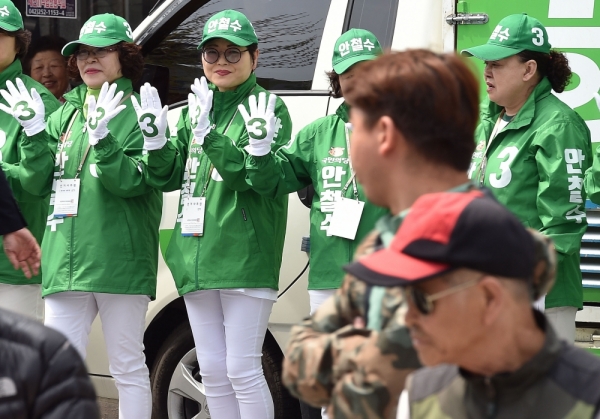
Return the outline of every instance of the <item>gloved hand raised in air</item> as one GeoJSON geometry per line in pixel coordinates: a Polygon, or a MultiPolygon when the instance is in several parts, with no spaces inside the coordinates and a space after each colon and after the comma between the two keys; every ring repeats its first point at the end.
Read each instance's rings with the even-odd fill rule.
{"type": "Polygon", "coordinates": [[[277,96],[271,94],[267,103],[265,92],[260,92],[258,96],[258,103],[255,95],[249,97],[249,101],[250,115],[242,103],[237,107],[245,122],[247,131],[249,135],[249,145],[244,148],[251,156],[263,156],[267,154],[271,151],[271,146],[275,134],[276,118],[274,112],[276,104],[277,96]]]}
{"type": "Polygon", "coordinates": [[[209,89],[205,77],[201,77],[200,81],[197,77],[191,86],[191,90],[195,93],[190,93],[188,96],[189,117],[192,130],[197,143],[203,145],[205,136],[209,133],[211,128],[209,118],[210,111],[212,107],[213,92],[209,89]]]}
{"type": "Polygon", "coordinates": [[[0,109],[15,118],[25,130],[27,136],[32,136],[44,130],[46,126],[45,119],[45,108],[43,100],[34,87],[30,92],[20,78],[16,78],[16,86],[9,79],[6,84],[8,90],[0,90],[0,93],[9,105],[0,104],[0,109]]]}
{"type": "Polygon", "coordinates": [[[124,94],[123,90],[117,93],[115,93],[117,86],[115,83],[109,85],[106,81],[102,86],[97,102],[94,96],[90,95],[88,99],[87,127],[88,133],[88,137],[90,145],[94,146],[109,134],[108,123],[127,106],[119,104],[124,94]]]}
{"type": "Polygon", "coordinates": [[[130,97],[138,118],[138,123],[143,135],[144,141],[144,149],[149,150],[159,150],[167,143],[166,132],[168,124],[167,119],[168,105],[162,107],[160,98],[157,89],[152,86],[146,82],[140,89],[140,104],[134,96],[130,97]]]}

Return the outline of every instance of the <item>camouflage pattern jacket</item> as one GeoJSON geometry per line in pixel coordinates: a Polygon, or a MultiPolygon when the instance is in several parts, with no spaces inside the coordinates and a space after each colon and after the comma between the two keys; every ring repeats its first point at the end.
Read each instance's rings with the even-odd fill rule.
{"type": "MultiPolygon", "coordinates": [[[[395,418],[398,399],[404,387],[404,381],[408,374],[421,366],[404,323],[405,307],[400,287],[373,287],[350,275],[346,275],[341,288],[310,317],[297,326],[293,327],[284,362],[283,381],[293,395],[314,406],[326,406],[329,418],[342,419],[366,418],[381,419],[395,418]],[[369,325],[369,329],[354,327],[355,318],[361,318],[369,325]]],[[[356,253],[357,258],[371,252],[382,244],[378,232],[372,232],[363,240],[356,253]]]]}

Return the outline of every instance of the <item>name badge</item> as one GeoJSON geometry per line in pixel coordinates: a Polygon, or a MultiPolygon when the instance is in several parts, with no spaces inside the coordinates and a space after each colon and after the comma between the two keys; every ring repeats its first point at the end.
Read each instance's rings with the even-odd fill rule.
{"type": "Polygon", "coordinates": [[[59,179],[56,183],[56,190],[54,202],[54,217],[57,218],[73,217],[77,216],[80,187],[80,179],[59,179]]]}
{"type": "Polygon", "coordinates": [[[350,240],[354,240],[358,229],[365,203],[358,200],[341,197],[336,200],[334,204],[334,209],[327,233],[330,236],[335,236],[345,238],[350,240]]]}
{"type": "Polygon", "coordinates": [[[188,197],[183,204],[183,214],[181,224],[181,230],[182,236],[203,236],[206,197],[188,197]]]}

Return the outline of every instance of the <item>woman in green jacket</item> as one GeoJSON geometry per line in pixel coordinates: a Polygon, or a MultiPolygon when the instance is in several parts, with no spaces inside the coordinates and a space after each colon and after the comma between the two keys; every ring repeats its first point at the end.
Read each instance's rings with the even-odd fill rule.
{"type": "Polygon", "coordinates": [[[160,192],[147,185],[140,170],[143,147],[143,140],[132,103],[133,97],[132,81],[140,76],[143,63],[139,45],[134,45],[130,26],[123,18],[110,14],[91,16],[81,30],[79,40],[68,43],[61,52],[69,58],[68,68],[71,76],[82,79],[83,84],[65,95],[66,103],[44,122],[44,111],[36,91],[28,89],[17,79],[17,87],[8,84],[9,92],[1,92],[11,106],[7,109],[25,128],[23,168],[35,174],[23,187],[31,194],[43,196],[51,191],[50,212],[42,248],[43,288],[47,325],[63,332],[84,358],[92,321],[100,313],[111,371],[119,392],[119,418],[150,418],[152,404],[148,370],[145,363],[143,340],[148,302],[155,297],[158,254],[158,233],[162,204],[160,192]]]}
{"type": "Polygon", "coordinates": [[[251,23],[241,12],[226,10],[210,17],[205,25],[200,46],[203,68],[210,87],[204,78],[193,85],[188,107],[183,109],[175,134],[170,141],[166,141],[166,109],[161,109],[156,90],[146,85],[142,90],[142,102],[138,112],[140,127],[145,137],[145,148],[149,150],[144,170],[148,182],[164,191],[181,190],[181,200],[176,225],[166,253],[166,261],[173,274],[179,293],[183,295],[196,345],[196,350],[211,417],[215,419],[273,419],[274,407],[261,366],[262,347],[272,306],[276,301],[287,214],[287,197],[265,198],[254,192],[246,182],[246,151],[267,142],[267,152],[288,142],[290,138],[291,122],[287,109],[281,100],[272,95],[267,102],[267,92],[257,84],[254,72],[258,58],[258,40],[251,23]]]}
{"type": "Polygon", "coordinates": [[[585,210],[586,193],[583,187],[583,177],[592,161],[590,132],[581,117],[552,94],[551,90],[561,93],[568,83],[571,75],[566,56],[551,49],[546,30],[538,20],[525,14],[518,14],[505,17],[497,26],[486,44],[468,49],[462,53],[484,60],[486,65],[484,74],[489,99],[482,103],[480,121],[475,137],[477,144],[469,174],[471,178],[491,189],[497,199],[515,213],[526,226],[533,228],[552,238],[557,252],[557,268],[556,283],[545,299],[546,315],[561,337],[570,342],[574,341],[576,312],[583,307],[582,279],[579,262],[581,240],[587,226],[585,210]]]}
{"type": "MultiPolygon", "coordinates": [[[[22,182],[26,182],[32,173],[23,169],[21,163],[23,139],[23,127],[8,113],[0,112],[0,167],[4,172],[30,230],[38,242],[42,242],[48,210],[48,196],[37,196],[30,194],[23,189],[22,182]]],[[[18,10],[10,0],[0,0],[0,6],[7,12],[0,15],[0,89],[6,89],[8,82],[14,83],[18,77],[28,89],[34,88],[39,92],[47,117],[61,105],[46,88],[22,72],[21,60],[26,54],[31,36],[24,28],[22,18],[18,10]]],[[[44,303],[41,296],[42,275],[38,274],[32,278],[28,278],[21,272],[15,270],[0,247],[0,307],[23,314],[43,322],[44,316],[44,303]]],[[[0,99],[0,104],[7,106],[5,99],[0,99]]]]}

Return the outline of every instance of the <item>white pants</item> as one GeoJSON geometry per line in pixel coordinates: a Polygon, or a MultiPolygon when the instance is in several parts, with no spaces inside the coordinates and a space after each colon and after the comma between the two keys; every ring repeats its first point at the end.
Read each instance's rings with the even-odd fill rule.
{"type": "Polygon", "coordinates": [[[6,309],[26,316],[43,323],[44,319],[44,303],[41,294],[41,284],[21,285],[13,285],[0,283],[0,308],[6,309]]]}
{"type": "Polygon", "coordinates": [[[315,311],[320,307],[323,302],[331,296],[335,294],[336,289],[329,289],[325,290],[308,290],[309,295],[310,305],[310,315],[314,314],[315,311]]]}
{"type": "Polygon", "coordinates": [[[210,412],[212,419],[274,419],[274,410],[272,398],[263,372],[261,360],[262,348],[271,311],[274,301],[252,297],[237,291],[227,290],[206,290],[186,294],[184,298],[196,346],[197,356],[210,412]]]}
{"type": "Polygon", "coordinates": [[[152,402],[148,369],[145,363],[143,340],[145,325],[145,318],[150,298],[144,295],[129,295],[85,292],[61,292],[45,297],[46,320],[45,325],[62,332],[85,359],[91,324],[99,312],[109,360],[109,370],[115,380],[119,395],[119,419],[150,419],[151,415],[152,402]]]}
{"type": "MultiPolygon", "coordinates": [[[[310,310],[310,315],[314,314],[315,311],[320,307],[322,303],[330,297],[336,293],[336,289],[328,289],[326,290],[309,290],[310,310]]],[[[326,407],[322,407],[321,412],[322,419],[328,419],[326,412],[326,407]]]]}
{"type": "Polygon", "coordinates": [[[568,306],[545,309],[545,297],[542,297],[534,303],[534,307],[543,312],[559,338],[567,341],[570,343],[574,343],[575,339],[575,333],[576,329],[575,324],[577,308],[568,306]]]}

